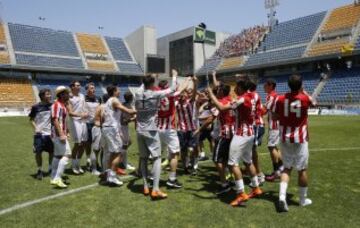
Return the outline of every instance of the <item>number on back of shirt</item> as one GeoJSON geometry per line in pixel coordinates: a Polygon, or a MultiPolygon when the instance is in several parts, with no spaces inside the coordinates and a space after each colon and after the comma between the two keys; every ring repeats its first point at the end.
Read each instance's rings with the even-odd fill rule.
{"type": "Polygon", "coordinates": [[[296,100],[290,103],[290,106],[289,103],[289,99],[285,99],[284,106],[284,115],[285,117],[289,117],[289,110],[291,113],[295,113],[296,117],[299,118],[301,117],[301,102],[300,100],[296,100]]]}

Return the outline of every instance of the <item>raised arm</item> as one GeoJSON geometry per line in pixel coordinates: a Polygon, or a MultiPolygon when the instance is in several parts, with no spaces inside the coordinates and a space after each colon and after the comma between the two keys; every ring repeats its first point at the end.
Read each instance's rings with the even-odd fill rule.
{"type": "Polygon", "coordinates": [[[154,93],[153,93],[155,97],[160,98],[166,97],[168,95],[175,92],[176,90],[176,85],[178,73],[177,71],[173,69],[172,72],[172,79],[170,87],[167,89],[158,91],[154,91],[154,93]]]}
{"type": "Polygon", "coordinates": [[[209,97],[213,103],[219,111],[225,111],[233,109],[231,105],[229,104],[225,105],[221,104],[213,93],[211,87],[209,87],[207,88],[209,97]]]}
{"type": "Polygon", "coordinates": [[[212,78],[214,86],[217,87],[220,85],[219,81],[217,79],[216,75],[216,71],[214,71],[216,70],[212,71],[212,78]]]}

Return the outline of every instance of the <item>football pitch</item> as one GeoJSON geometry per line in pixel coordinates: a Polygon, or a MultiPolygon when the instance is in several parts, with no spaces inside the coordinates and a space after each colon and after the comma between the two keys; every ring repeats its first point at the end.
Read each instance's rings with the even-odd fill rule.
{"type": "MultiPolygon", "coordinates": [[[[165,184],[168,172],[162,171],[161,187],[170,195],[167,200],[152,202],[150,198],[142,195],[142,180],[129,176],[122,187],[114,188],[96,185],[98,178],[87,173],[81,177],[66,173],[71,184],[68,189],[62,190],[51,187],[48,176],[41,181],[32,178],[36,168],[32,150],[32,130],[28,119],[23,117],[0,118],[0,227],[108,227],[112,226],[129,227],[320,227],[360,227],[360,116],[350,117],[323,117],[310,117],[309,123],[310,127],[309,196],[314,204],[305,208],[298,207],[297,174],[293,173],[288,192],[289,212],[280,214],[275,210],[278,197],[278,182],[264,184],[263,189],[265,193],[262,197],[248,201],[244,207],[233,208],[228,204],[235,196],[234,191],[218,198],[214,193],[217,188],[218,177],[211,161],[202,162],[197,176],[184,176],[180,168],[178,179],[185,185],[181,190],[167,190],[165,184]]],[[[271,169],[270,157],[264,145],[259,148],[261,165],[265,173],[269,173],[271,169]]],[[[133,165],[137,165],[137,147],[135,142],[130,148],[129,159],[133,165]]],[[[47,168],[47,156],[44,152],[45,171],[47,168]]],[[[132,140],[136,139],[132,130],[132,140]]]]}

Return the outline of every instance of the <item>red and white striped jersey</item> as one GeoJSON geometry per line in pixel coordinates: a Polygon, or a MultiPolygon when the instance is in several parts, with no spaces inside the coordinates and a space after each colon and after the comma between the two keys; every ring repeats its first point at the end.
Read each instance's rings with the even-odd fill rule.
{"type": "Polygon", "coordinates": [[[55,127],[54,122],[55,118],[59,122],[61,129],[62,129],[64,134],[67,134],[67,128],[66,124],[67,110],[64,104],[58,100],[51,106],[51,136],[54,137],[59,137],[59,135],[56,130],[55,127]]]}
{"type": "MultiPolygon", "coordinates": [[[[233,110],[228,110],[224,111],[220,111],[218,118],[220,125],[220,136],[224,138],[230,139],[234,134],[235,115],[233,110]]],[[[231,96],[227,96],[220,99],[219,101],[222,105],[226,105],[231,104],[232,100],[232,98],[231,96]]]]}
{"type": "Polygon", "coordinates": [[[162,99],[161,98],[158,114],[158,120],[157,124],[158,128],[162,130],[165,129],[174,129],[176,128],[175,123],[175,116],[176,110],[175,103],[177,98],[179,94],[175,91],[174,95],[171,95],[162,99]]]}
{"type": "Polygon", "coordinates": [[[254,135],[253,125],[254,121],[252,97],[249,92],[244,94],[238,97],[237,101],[232,105],[236,115],[235,122],[235,134],[239,136],[250,136],[254,135]]]}
{"type": "Polygon", "coordinates": [[[196,124],[194,120],[195,111],[194,108],[195,102],[189,98],[184,101],[183,102],[179,101],[176,102],[176,111],[178,124],[178,130],[181,131],[195,131],[196,129],[196,124]]]}
{"type": "Polygon", "coordinates": [[[308,128],[308,110],[311,105],[311,100],[309,96],[301,92],[297,93],[287,93],[283,95],[277,97],[274,107],[272,111],[279,115],[280,135],[282,142],[295,143],[303,143],[309,141],[308,128]]]}
{"type": "Polygon", "coordinates": [[[268,116],[268,122],[270,131],[271,130],[276,130],[280,129],[278,127],[279,122],[277,120],[273,120],[272,113],[273,107],[274,109],[275,101],[278,96],[275,90],[272,91],[272,92],[267,95],[266,100],[266,108],[268,116]]]}
{"type": "Polygon", "coordinates": [[[264,122],[262,117],[263,113],[262,111],[263,109],[261,102],[261,98],[259,94],[255,91],[254,92],[250,92],[250,94],[252,97],[252,102],[254,110],[253,109],[254,121],[254,125],[260,126],[264,126],[264,122]]]}

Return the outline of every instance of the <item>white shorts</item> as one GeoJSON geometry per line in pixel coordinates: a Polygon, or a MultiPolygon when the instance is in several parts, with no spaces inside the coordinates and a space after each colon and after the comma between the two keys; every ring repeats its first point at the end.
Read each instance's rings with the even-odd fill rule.
{"type": "Polygon", "coordinates": [[[70,119],[69,122],[69,127],[70,133],[72,137],[73,142],[76,143],[86,142],[88,139],[88,134],[87,129],[86,122],[82,121],[83,120],[70,119]]]}
{"type": "Polygon", "coordinates": [[[309,152],[308,147],[308,142],[302,143],[290,143],[282,142],[280,143],[280,147],[282,154],[282,159],[284,167],[288,169],[294,168],[298,171],[302,170],[307,169],[308,165],[309,152]]]}
{"type": "Polygon", "coordinates": [[[102,139],[101,129],[100,127],[94,126],[92,129],[92,150],[97,151],[99,151],[101,148],[101,137],[102,139]]]}
{"type": "Polygon", "coordinates": [[[178,135],[176,130],[172,129],[166,129],[162,130],[159,130],[159,134],[161,143],[163,149],[168,149],[168,152],[171,153],[179,153],[180,151],[180,144],[178,135]]]}
{"type": "Polygon", "coordinates": [[[278,145],[279,143],[279,130],[273,130],[269,129],[268,140],[268,147],[274,147],[278,145]]]}
{"type": "Polygon", "coordinates": [[[234,135],[230,145],[230,146],[228,165],[233,166],[238,166],[240,161],[243,161],[244,163],[251,164],[252,162],[252,150],[254,142],[254,136],[242,136],[234,135]]]}
{"type": "Polygon", "coordinates": [[[54,156],[70,156],[71,154],[71,150],[70,145],[68,140],[67,139],[65,143],[61,142],[59,137],[54,137],[52,139],[54,146],[54,156]]]}
{"type": "Polygon", "coordinates": [[[131,140],[130,136],[129,127],[125,125],[124,127],[123,124],[120,128],[120,135],[122,139],[124,146],[128,146],[130,144],[131,140]]]}
{"type": "Polygon", "coordinates": [[[145,131],[143,132],[137,132],[137,138],[138,146],[140,154],[140,158],[148,158],[151,154],[152,158],[162,157],[161,156],[161,145],[158,131],[145,131]]]}
{"type": "Polygon", "coordinates": [[[105,149],[110,153],[115,153],[124,152],[122,140],[120,136],[119,129],[111,127],[103,127],[102,130],[102,134],[104,141],[105,145],[105,149]]]}

